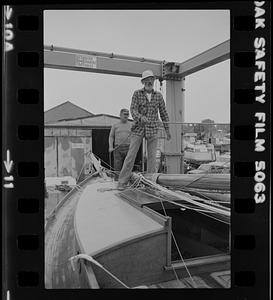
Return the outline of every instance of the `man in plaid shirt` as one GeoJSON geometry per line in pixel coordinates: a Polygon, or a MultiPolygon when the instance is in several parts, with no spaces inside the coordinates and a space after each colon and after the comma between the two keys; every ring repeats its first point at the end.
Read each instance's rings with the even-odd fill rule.
{"type": "Polygon", "coordinates": [[[148,156],[147,163],[147,172],[152,173],[156,172],[156,159],[157,139],[157,135],[159,127],[158,110],[163,123],[167,136],[167,140],[171,139],[168,125],[169,119],[162,93],[153,90],[155,78],[152,71],[147,70],[143,72],[141,81],[144,86],[142,89],[135,91],[133,95],[130,109],[134,122],[131,129],[131,139],[130,146],[121,171],[119,177],[118,189],[123,189],[129,181],[136,157],[138,151],[144,136],[147,141],[147,152],[148,156]]]}

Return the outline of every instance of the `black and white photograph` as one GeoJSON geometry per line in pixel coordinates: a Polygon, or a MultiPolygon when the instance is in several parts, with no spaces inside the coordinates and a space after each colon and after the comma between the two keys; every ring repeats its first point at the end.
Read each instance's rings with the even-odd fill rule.
{"type": "Polygon", "coordinates": [[[230,10],[210,9],[183,9],[93,10],[69,9],[63,10],[44,10],[43,30],[44,36],[44,183],[45,194],[44,205],[44,283],[46,289],[228,289],[231,285],[231,187],[230,160],[231,154],[230,109],[230,10]]]}

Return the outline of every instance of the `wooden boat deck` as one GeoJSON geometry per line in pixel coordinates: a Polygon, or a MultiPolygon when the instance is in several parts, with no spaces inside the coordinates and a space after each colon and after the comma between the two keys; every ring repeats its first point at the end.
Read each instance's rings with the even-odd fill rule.
{"type": "Polygon", "coordinates": [[[79,280],[72,270],[71,265],[68,259],[77,253],[76,244],[74,240],[74,214],[75,208],[81,193],[80,190],[76,195],[67,201],[51,220],[48,222],[45,237],[45,288],[80,288],[80,282],[79,280]]]}
{"type": "MultiPolygon", "coordinates": [[[[89,288],[87,283],[84,287],[79,273],[73,271],[69,259],[71,257],[78,254],[78,245],[75,237],[74,220],[75,209],[78,202],[85,187],[89,184],[89,179],[78,191],[76,191],[67,198],[67,200],[63,199],[58,205],[62,204],[61,207],[57,207],[55,212],[53,211],[49,219],[47,220],[45,228],[45,288],[50,289],[50,288],[59,289],[70,289],[89,288]]],[[[98,178],[89,178],[95,181],[102,179],[98,178]]]]}

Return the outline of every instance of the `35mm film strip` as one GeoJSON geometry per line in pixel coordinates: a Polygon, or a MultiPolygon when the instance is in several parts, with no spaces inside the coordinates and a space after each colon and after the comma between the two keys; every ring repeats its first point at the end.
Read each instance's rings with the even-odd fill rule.
{"type": "MultiPolygon", "coordinates": [[[[230,117],[230,150],[231,156],[230,179],[230,255],[230,285],[226,288],[193,288],[167,289],[171,294],[174,290],[186,299],[208,298],[213,299],[269,299],[270,293],[270,200],[270,171],[271,167],[270,154],[270,129],[271,117],[270,112],[271,90],[271,42],[270,38],[271,24],[270,3],[266,1],[240,2],[231,1],[219,3],[184,3],[178,6],[163,4],[143,6],[121,6],[126,9],[160,10],[228,10],[230,15],[230,42],[220,47],[227,47],[227,53],[216,47],[215,61],[225,54],[230,58],[230,117]]],[[[47,191],[45,187],[45,158],[44,77],[45,58],[47,53],[44,43],[44,12],[52,10],[76,10],[114,9],[110,6],[96,7],[89,5],[75,6],[63,5],[19,6],[7,5],[2,7],[3,41],[2,76],[2,101],[3,137],[2,150],[3,198],[2,202],[3,236],[3,271],[4,299],[38,299],[79,297],[85,299],[99,294],[103,295],[100,290],[88,290],[86,286],[57,288],[45,288],[46,275],[45,266],[45,198],[47,191]]],[[[200,55],[201,65],[210,64],[212,51],[207,53],[208,57],[200,55]]],[[[98,63],[95,53],[86,68],[96,68],[98,63]]],[[[205,267],[200,264],[200,274],[205,273],[205,267]]],[[[139,72],[128,68],[127,73],[139,72]]],[[[124,63],[125,57],[117,57],[124,63]]],[[[219,280],[226,280],[224,274],[219,280]]],[[[81,141],[74,140],[78,146],[81,141]]],[[[175,74],[179,80],[180,73],[175,74]]]]}

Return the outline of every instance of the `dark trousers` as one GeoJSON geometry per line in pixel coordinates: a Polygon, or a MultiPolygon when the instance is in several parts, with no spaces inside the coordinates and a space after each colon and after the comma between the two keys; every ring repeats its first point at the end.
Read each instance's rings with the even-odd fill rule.
{"type": "MultiPolygon", "coordinates": [[[[115,149],[113,154],[114,160],[114,170],[118,173],[115,173],[115,180],[118,180],[119,173],[121,170],[125,159],[129,149],[129,145],[119,145],[118,148],[115,149]]],[[[115,147],[117,147],[116,145],[115,147]]]]}

